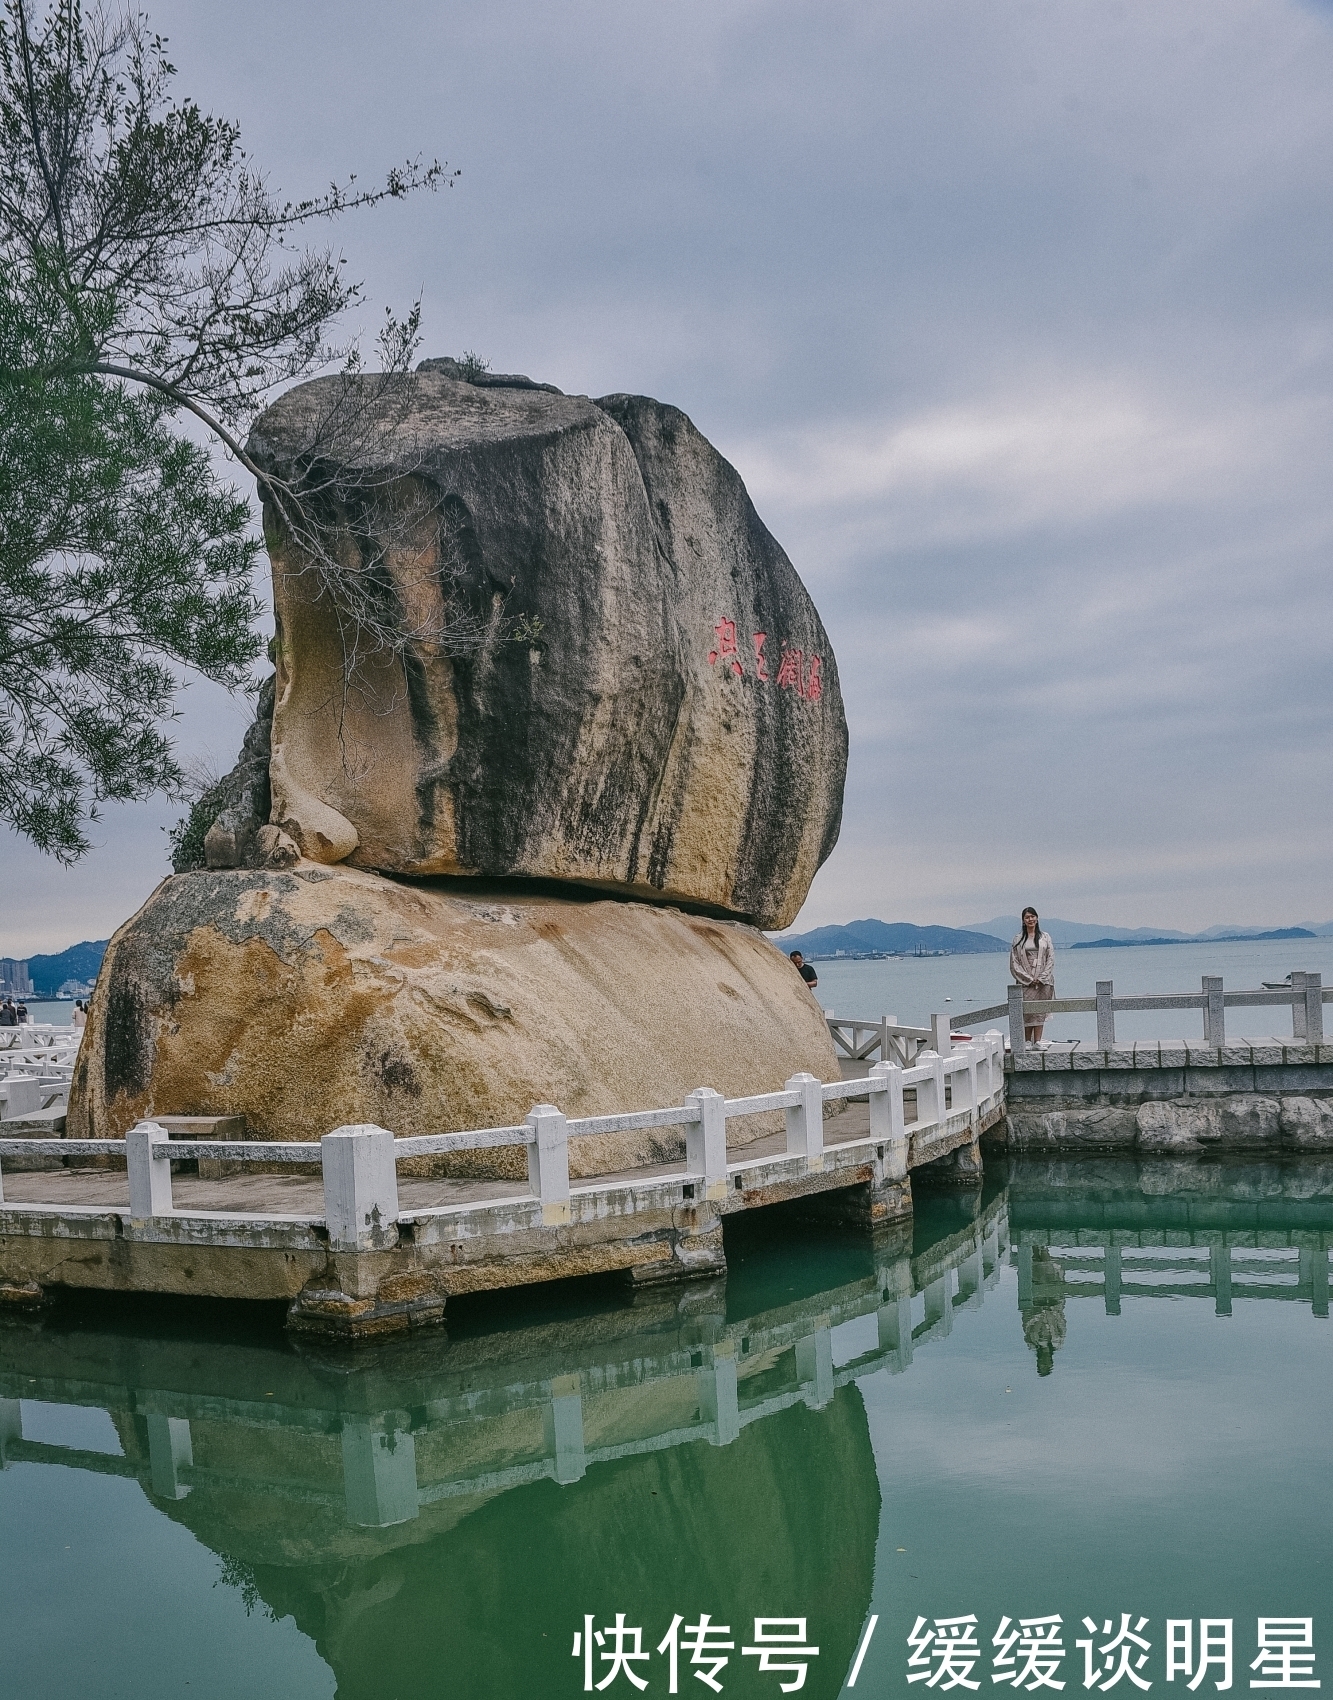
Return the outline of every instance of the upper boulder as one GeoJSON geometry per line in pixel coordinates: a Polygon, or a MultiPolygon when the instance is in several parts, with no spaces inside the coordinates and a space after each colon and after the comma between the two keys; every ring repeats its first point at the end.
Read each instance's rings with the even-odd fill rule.
{"type": "MultiPolygon", "coordinates": [[[[360,641],[309,557],[265,506],[278,632],[271,764],[272,819],[310,858],[400,873],[555,879],[715,909],[773,929],[789,924],[838,836],[848,739],[834,658],[819,616],[788,558],[757,516],[739,476],[680,411],[643,397],[571,397],[519,377],[470,381],[453,362],[436,362],[413,374],[380,425],[353,432],[332,478],[319,468],[314,423],[346,380],[324,379],[293,389],[257,421],[248,448],[267,472],[335,492],[357,522],[332,532],[350,575],[362,575],[405,640],[394,649],[360,641]]],[[[373,421],[377,379],[363,378],[357,403],[373,421]]]]}

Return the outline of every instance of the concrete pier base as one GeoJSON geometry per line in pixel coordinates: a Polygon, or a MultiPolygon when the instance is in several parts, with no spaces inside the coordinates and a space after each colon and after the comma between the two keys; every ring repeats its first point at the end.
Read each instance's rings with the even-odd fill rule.
{"type": "Polygon", "coordinates": [[[926,1188],[981,1186],[984,1180],[983,1165],[979,1139],[974,1138],[968,1142],[960,1145],[946,1155],[917,1169],[914,1174],[918,1184],[926,1188]]]}
{"type": "Polygon", "coordinates": [[[297,1332],[336,1337],[366,1337],[441,1324],[445,1318],[446,1294],[438,1279],[427,1273],[392,1274],[365,1293],[348,1292],[325,1274],[311,1279],[292,1301],[287,1314],[287,1326],[297,1332]]]}
{"type": "Polygon", "coordinates": [[[49,1301],[49,1296],[44,1288],[36,1281],[12,1280],[0,1278],[0,1318],[9,1313],[23,1313],[38,1310],[49,1301]]]}
{"type": "Polygon", "coordinates": [[[627,1279],[635,1286],[649,1286],[685,1279],[709,1279],[727,1273],[721,1220],[713,1210],[681,1212],[692,1219],[666,1237],[670,1255],[661,1256],[662,1238],[657,1238],[654,1248],[658,1255],[652,1259],[630,1265],[626,1272],[627,1279]]]}

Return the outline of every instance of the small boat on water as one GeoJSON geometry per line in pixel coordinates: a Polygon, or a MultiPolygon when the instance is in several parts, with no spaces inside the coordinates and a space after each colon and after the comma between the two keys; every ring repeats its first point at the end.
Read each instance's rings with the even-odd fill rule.
{"type": "Polygon", "coordinates": [[[1262,988],[1270,990],[1283,990],[1290,989],[1291,985],[1291,974],[1289,973],[1284,980],[1277,982],[1261,982],[1262,988]]]}

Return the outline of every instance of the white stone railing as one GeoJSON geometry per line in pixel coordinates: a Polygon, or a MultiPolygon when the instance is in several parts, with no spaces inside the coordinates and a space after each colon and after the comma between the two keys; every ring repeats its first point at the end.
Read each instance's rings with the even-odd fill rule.
{"type": "Polygon", "coordinates": [[[950,1018],[954,1027],[1002,1018],[1009,1020],[1011,1051],[1018,1056],[1025,1050],[1024,1017],[1031,1023],[1057,1013],[1096,1013],[1098,1048],[1115,1046],[1115,1012],[1194,1009],[1202,1012],[1204,1043],[1211,1046],[1225,1045],[1225,1012],[1226,1008],[1290,1007],[1293,1037],[1307,1044],[1321,1044],[1324,1036],[1323,1005],[1333,1001],[1333,987],[1323,989],[1321,973],[1292,972],[1290,988],[1266,988],[1225,991],[1222,976],[1203,976],[1201,993],[1115,995],[1113,981],[1098,981],[1094,998],[1060,998],[1024,1004],[1022,987],[1010,985],[1006,1003],[950,1018]]]}
{"type": "Polygon", "coordinates": [[[77,1050],[84,1029],[65,1024],[41,1023],[24,1023],[16,1026],[0,1026],[0,1056],[5,1053],[72,1047],[77,1050]]]}
{"type": "MultiPolygon", "coordinates": [[[[861,1079],[825,1083],[809,1072],[794,1075],[780,1091],[729,1100],[706,1086],[670,1108],[570,1119],[554,1105],[535,1105],[522,1125],[398,1139],[376,1126],[344,1126],[313,1142],[172,1139],[158,1123],[143,1120],[122,1139],[0,1138],[0,1205],[4,1205],[2,1159],[19,1157],[120,1158],[128,1170],[131,1221],[202,1213],[176,1210],[172,1192],[171,1161],[197,1159],[318,1166],[322,1172],[324,1203],[323,1221],[334,1249],[375,1250],[399,1218],[397,1167],[398,1160],[514,1146],[527,1148],[528,1193],[509,1202],[539,1202],[544,1225],[568,1221],[571,1196],[592,1193],[609,1198],[631,1193],[643,1180],[594,1178],[570,1185],[569,1139],[662,1127],[685,1128],[685,1167],[670,1176],[686,1198],[721,1200],[730,1189],[743,1190],[748,1172],[779,1164],[787,1179],[866,1156],[868,1148],[884,1147],[888,1178],[902,1179],[909,1170],[909,1140],[924,1141],[964,1116],[974,1122],[1003,1103],[1004,1042],[997,1031],[966,1044],[954,1044],[946,1057],[927,1050],[908,1068],[880,1061],[861,1079]],[[778,1111],[785,1117],[785,1151],[729,1161],[727,1123],[778,1111]],[[864,1136],[824,1146],[824,1105],[854,1098],[869,1099],[869,1132],[864,1136]],[[916,1119],[907,1122],[904,1092],[915,1093],[916,1119]]],[[[247,1221],[291,1221],[291,1215],[266,1215],[246,1206],[247,1221]]],[[[10,1206],[21,1210],[62,1208],[24,1203],[10,1206]]],[[[445,1207],[449,1212],[481,1207],[475,1202],[445,1207]]],[[[213,1211],[207,1217],[225,1220],[227,1212],[213,1211]]]]}
{"type": "Polygon", "coordinates": [[[920,1054],[929,1049],[941,1055],[951,1052],[953,1044],[968,1036],[951,1034],[951,1026],[967,1026],[969,1018],[976,1025],[980,1018],[992,1019],[1006,1014],[1008,1006],[999,1006],[997,1011],[980,1011],[967,1018],[953,1018],[947,1013],[932,1014],[926,1027],[899,1024],[894,1015],[884,1015],[878,1021],[840,1017],[832,1011],[825,1011],[826,1023],[840,1061],[867,1062],[871,1060],[896,1063],[905,1068],[913,1066],[920,1054]]]}

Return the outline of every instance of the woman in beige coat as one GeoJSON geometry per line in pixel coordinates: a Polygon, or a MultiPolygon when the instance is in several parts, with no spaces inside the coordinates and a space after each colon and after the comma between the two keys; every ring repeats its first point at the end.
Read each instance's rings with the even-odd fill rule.
{"type": "MultiPolygon", "coordinates": [[[[1022,913],[1022,930],[1011,946],[1010,971],[1012,982],[1023,987],[1024,1004],[1054,999],[1054,946],[1049,934],[1041,932],[1037,911],[1029,906],[1022,913]]],[[[1033,1014],[1030,1018],[1025,1008],[1024,1025],[1025,1040],[1029,1043],[1039,1042],[1042,1038],[1045,1016],[1033,1014]]]]}

